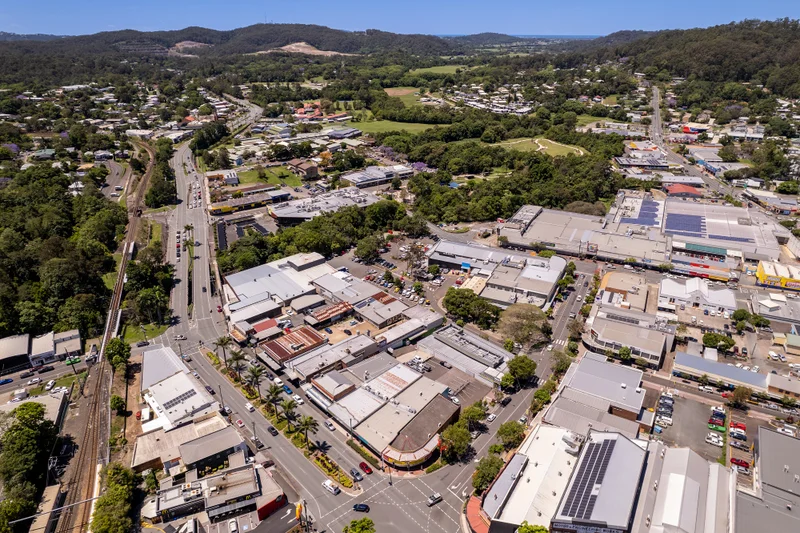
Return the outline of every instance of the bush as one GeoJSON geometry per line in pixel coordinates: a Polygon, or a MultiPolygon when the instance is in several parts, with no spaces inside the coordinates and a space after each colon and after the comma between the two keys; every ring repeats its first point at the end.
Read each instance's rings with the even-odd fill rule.
{"type": "Polygon", "coordinates": [[[442,462],[438,461],[437,462],[431,465],[425,469],[426,474],[427,473],[432,473],[443,467],[444,465],[442,462]]]}
{"type": "Polygon", "coordinates": [[[381,468],[380,464],[377,458],[366,450],[352,439],[349,439],[345,442],[363,458],[375,468],[381,468]]]}
{"type": "Polygon", "coordinates": [[[218,366],[222,363],[221,362],[218,356],[213,352],[209,351],[206,355],[212,363],[213,365],[218,366]]]}

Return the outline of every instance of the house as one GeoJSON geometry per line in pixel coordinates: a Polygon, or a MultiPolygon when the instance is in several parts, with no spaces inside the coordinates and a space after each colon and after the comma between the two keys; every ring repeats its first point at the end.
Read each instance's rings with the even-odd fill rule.
{"type": "Polygon", "coordinates": [[[49,160],[55,158],[55,149],[43,149],[35,152],[31,157],[34,160],[49,160]]]}
{"type": "Polygon", "coordinates": [[[666,192],[670,197],[691,198],[700,198],[704,195],[701,191],[694,187],[688,185],[678,184],[664,186],[666,192]]]}

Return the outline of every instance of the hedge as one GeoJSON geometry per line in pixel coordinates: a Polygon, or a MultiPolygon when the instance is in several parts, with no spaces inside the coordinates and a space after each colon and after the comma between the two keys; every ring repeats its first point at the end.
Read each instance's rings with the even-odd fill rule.
{"type": "Polygon", "coordinates": [[[375,468],[381,468],[379,461],[370,453],[352,439],[347,439],[346,443],[361,456],[375,468]]]}
{"type": "Polygon", "coordinates": [[[438,461],[437,462],[431,465],[425,469],[426,474],[427,473],[432,473],[443,467],[444,465],[442,462],[438,461]]]}

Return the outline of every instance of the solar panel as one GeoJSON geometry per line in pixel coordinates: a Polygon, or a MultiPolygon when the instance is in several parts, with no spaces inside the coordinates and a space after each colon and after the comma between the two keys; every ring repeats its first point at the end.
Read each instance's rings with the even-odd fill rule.
{"type": "Polygon", "coordinates": [[[164,403],[163,408],[167,410],[179,404],[185,400],[192,397],[196,395],[197,393],[195,389],[191,389],[175,398],[164,403]]]}
{"type": "Polygon", "coordinates": [[[596,485],[602,485],[616,443],[615,439],[608,439],[600,443],[590,443],[562,509],[562,515],[574,518],[585,519],[591,517],[597,496],[593,493],[596,485]]]}
{"type": "Polygon", "coordinates": [[[712,239],[726,240],[735,242],[739,242],[754,243],[754,239],[750,238],[742,237],[729,236],[719,235],[709,235],[708,237],[712,239]]]}

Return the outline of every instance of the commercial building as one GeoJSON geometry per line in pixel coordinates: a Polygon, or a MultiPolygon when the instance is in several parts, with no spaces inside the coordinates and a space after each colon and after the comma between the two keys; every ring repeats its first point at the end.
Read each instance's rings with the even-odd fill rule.
{"type": "Polygon", "coordinates": [[[30,348],[30,337],[27,333],[20,335],[16,335],[0,339],[0,375],[11,373],[30,366],[29,354],[30,348]]]}
{"type": "Polygon", "coordinates": [[[772,261],[759,261],[756,273],[758,284],[768,287],[795,290],[800,290],[800,267],[791,264],[772,261]]]}
{"type": "Polygon", "coordinates": [[[59,333],[55,333],[54,336],[55,353],[57,358],[64,358],[81,355],[82,351],[82,341],[79,329],[74,329],[59,333]]]}
{"type": "Polygon", "coordinates": [[[562,277],[567,263],[563,258],[556,256],[548,258],[514,255],[505,250],[476,245],[458,243],[444,240],[438,242],[427,251],[428,264],[439,265],[449,269],[461,269],[486,280],[478,294],[503,308],[516,303],[530,303],[541,307],[549,303],[555,294],[558,280],[562,277]]]}
{"type": "Polygon", "coordinates": [[[403,165],[395,165],[393,166],[372,166],[368,167],[363,170],[341,176],[341,180],[359,188],[364,188],[382,185],[390,182],[395,178],[405,179],[413,176],[413,170],[403,165]]]}
{"type": "Polygon", "coordinates": [[[227,200],[210,204],[208,209],[211,215],[218,216],[256,208],[264,207],[271,204],[277,204],[281,202],[285,202],[291,198],[291,193],[280,190],[273,190],[269,191],[245,195],[239,198],[234,198],[227,200]]]}
{"type": "Polygon", "coordinates": [[[754,482],[752,490],[740,490],[736,496],[734,513],[732,519],[735,533],[759,532],[770,533],[793,531],[800,529],[800,492],[797,487],[800,482],[800,440],[784,435],[764,426],[758,426],[758,444],[755,450],[755,467],[758,477],[754,482]]]}
{"type": "Polygon", "coordinates": [[[753,372],[704,358],[677,351],[672,372],[674,376],[684,379],[698,380],[705,375],[711,384],[720,383],[731,390],[738,386],[748,387],[755,392],[767,393],[767,375],[753,372]]]}
{"type": "Polygon", "coordinates": [[[243,438],[233,426],[228,426],[224,428],[179,445],[180,462],[184,470],[192,470],[196,469],[201,473],[213,470],[224,464],[228,457],[239,451],[247,452],[247,447],[243,438]]]}
{"type": "Polygon", "coordinates": [[[585,443],[550,525],[550,531],[568,533],[588,533],[600,530],[609,533],[629,533],[632,527],[643,476],[646,465],[647,452],[634,442],[618,434],[591,431],[585,443]]]}
{"type": "Polygon", "coordinates": [[[365,207],[379,201],[378,197],[373,194],[362,191],[355,187],[348,187],[343,189],[339,189],[309,198],[294,200],[270,206],[269,213],[280,225],[292,225],[304,222],[322,214],[336,212],[342,208],[352,206],[365,207]]]}
{"type": "Polygon", "coordinates": [[[606,273],[601,280],[596,297],[600,306],[611,306],[643,312],[647,309],[648,290],[646,277],[627,271],[614,271],[606,273]]]}
{"type": "Polygon", "coordinates": [[[56,360],[54,336],[54,332],[51,332],[35,337],[31,339],[31,343],[30,362],[34,367],[43,365],[56,360]]]}
{"type": "Polygon", "coordinates": [[[506,361],[511,358],[511,354],[499,346],[455,325],[448,326],[426,337],[417,343],[418,350],[449,364],[481,382],[493,387],[499,384],[507,368],[506,361]]]}
{"type": "Polygon", "coordinates": [[[168,473],[173,468],[181,464],[180,445],[222,430],[230,425],[218,412],[213,415],[196,420],[191,423],[166,431],[162,428],[147,431],[137,437],[133,447],[133,457],[131,461],[131,468],[138,473],[148,469],[161,469],[168,473]]]}
{"type": "Polygon", "coordinates": [[[371,338],[364,335],[355,335],[333,345],[324,345],[291,360],[286,365],[286,374],[291,379],[305,382],[330,370],[341,369],[365,359],[375,354],[378,350],[377,343],[371,338]]]}
{"type": "Polygon", "coordinates": [[[609,350],[618,356],[620,348],[629,347],[633,359],[643,359],[652,367],[656,368],[660,367],[665,354],[672,345],[674,338],[664,325],[655,323],[655,317],[643,313],[627,312],[623,309],[607,308],[595,308],[591,322],[586,324],[590,327],[588,334],[583,337],[583,341],[586,346],[595,352],[604,353],[609,350]]]}
{"type": "Polygon", "coordinates": [[[323,345],[328,344],[328,339],[312,328],[308,326],[302,326],[278,338],[259,345],[262,351],[258,354],[260,359],[267,357],[282,367],[289,361],[323,345]]]}
{"type": "Polygon", "coordinates": [[[664,188],[668,196],[680,198],[703,198],[703,192],[696,188],[688,185],[680,184],[672,184],[670,185],[666,185],[664,188]]]}
{"type": "Polygon", "coordinates": [[[725,312],[732,313],[738,308],[734,291],[727,288],[713,289],[708,280],[700,278],[680,279],[672,279],[666,278],[661,281],[659,288],[658,310],[660,311],[674,314],[679,306],[693,309],[713,311],[721,313],[725,312]]]}
{"type": "MultiPolygon", "coordinates": [[[[68,392],[51,392],[35,396],[27,397],[17,401],[0,403],[0,413],[8,414],[21,405],[31,402],[43,405],[44,409],[44,418],[53,422],[56,427],[60,429],[65,419],[69,405],[68,392]]],[[[2,432],[0,432],[0,437],[2,436],[2,432]]]]}
{"type": "Polygon", "coordinates": [[[522,523],[549,528],[576,463],[576,458],[580,450],[581,439],[576,438],[565,428],[538,425],[526,438],[483,497],[481,509],[486,519],[490,522],[489,533],[514,533],[522,523]]]}
{"type": "Polygon", "coordinates": [[[786,215],[790,215],[796,212],[798,208],[798,203],[796,198],[786,196],[782,196],[772,192],[758,189],[746,189],[743,195],[762,206],[777,214],[786,215]]]}

